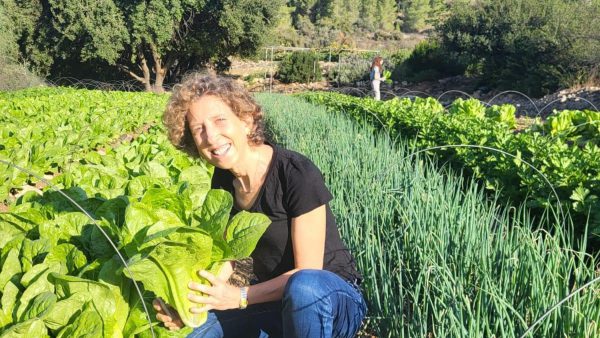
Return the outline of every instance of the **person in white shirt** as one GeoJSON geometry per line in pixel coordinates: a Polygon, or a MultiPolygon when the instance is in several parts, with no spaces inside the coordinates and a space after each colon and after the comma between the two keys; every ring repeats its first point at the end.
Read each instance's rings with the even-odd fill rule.
{"type": "Polygon", "coordinates": [[[382,76],[383,72],[383,60],[381,56],[376,56],[373,60],[370,69],[370,78],[374,94],[375,100],[380,100],[380,83],[386,79],[382,76]]]}

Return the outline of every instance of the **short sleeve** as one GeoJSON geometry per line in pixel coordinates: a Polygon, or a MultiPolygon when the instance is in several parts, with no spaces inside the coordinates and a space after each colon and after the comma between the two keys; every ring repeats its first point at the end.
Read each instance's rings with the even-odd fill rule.
{"type": "Polygon", "coordinates": [[[286,171],[286,190],[284,193],[284,198],[288,214],[292,217],[297,217],[327,203],[332,200],[332,196],[326,186],[321,172],[308,158],[298,158],[289,162],[286,171]]]}

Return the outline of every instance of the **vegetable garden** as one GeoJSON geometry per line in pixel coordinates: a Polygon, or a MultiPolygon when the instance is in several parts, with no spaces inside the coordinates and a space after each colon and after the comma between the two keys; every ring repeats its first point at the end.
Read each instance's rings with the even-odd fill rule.
{"type": "MultiPolygon", "coordinates": [[[[598,233],[598,129],[596,112],[566,112],[527,132],[513,133],[509,107],[481,108],[476,101],[457,102],[448,112],[432,99],[383,102],[326,94],[313,94],[305,97],[324,106],[315,106],[302,98],[258,93],[257,97],[267,113],[270,137],[278,143],[308,155],[321,169],[334,197],[331,205],[343,236],[365,278],[363,284],[370,309],[364,331],[380,337],[451,336],[455,337],[486,336],[519,337],[527,332],[536,337],[591,337],[600,335],[600,288],[591,282],[598,277],[596,252],[585,235],[598,233]],[[466,148],[446,148],[433,157],[422,149],[460,143],[502,149],[516,157],[466,148]],[[541,316],[563,299],[564,304],[541,316]],[[455,170],[465,168],[467,176],[455,170]],[[525,162],[540,170],[534,172],[525,162]]],[[[0,192],[6,211],[0,213],[0,336],[5,337],[167,337],[185,336],[191,328],[172,333],[157,324],[150,302],[158,295],[178,309],[186,309],[186,296],[180,296],[197,269],[218,270],[223,261],[248,256],[268,222],[263,215],[243,213],[229,220],[232,197],[210,188],[211,168],[177,151],[169,143],[159,122],[167,97],[162,95],[47,88],[0,94],[0,192]]],[[[185,315],[186,325],[195,326],[203,319],[185,315]]]]}

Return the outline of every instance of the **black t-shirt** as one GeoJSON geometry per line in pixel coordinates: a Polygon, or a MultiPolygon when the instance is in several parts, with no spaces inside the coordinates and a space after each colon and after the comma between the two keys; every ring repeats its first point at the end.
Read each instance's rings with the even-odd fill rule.
{"type": "MultiPolygon", "coordinates": [[[[348,281],[361,280],[361,276],[356,270],[353,257],[345,246],[342,241],[333,215],[328,204],[332,197],[325,184],[320,170],[306,157],[298,153],[268,143],[273,149],[273,156],[263,185],[254,203],[248,211],[262,213],[269,217],[272,222],[260,239],[252,255],[254,272],[260,282],[271,279],[295,268],[291,236],[291,220],[326,203],[326,234],[323,269],[333,272],[337,274],[348,281]]],[[[212,189],[223,189],[235,195],[233,183],[234,177],[232,173],[227,170],[215,168],[212,180],[212,189]]],[[[239,212],[234,203],[232,215],[239,212]]]]}

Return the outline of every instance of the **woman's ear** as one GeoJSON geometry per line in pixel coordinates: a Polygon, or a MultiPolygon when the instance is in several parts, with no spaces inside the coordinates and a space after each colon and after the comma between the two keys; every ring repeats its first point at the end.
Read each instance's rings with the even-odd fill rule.
{"type": "Polygon", "coordinates": [[[253,121],[250,119],[244,119],[243,121],[245,126],[244,129],[246,133],[246,135],[250,135],[253,131],[254,127],[253,121]]]}

